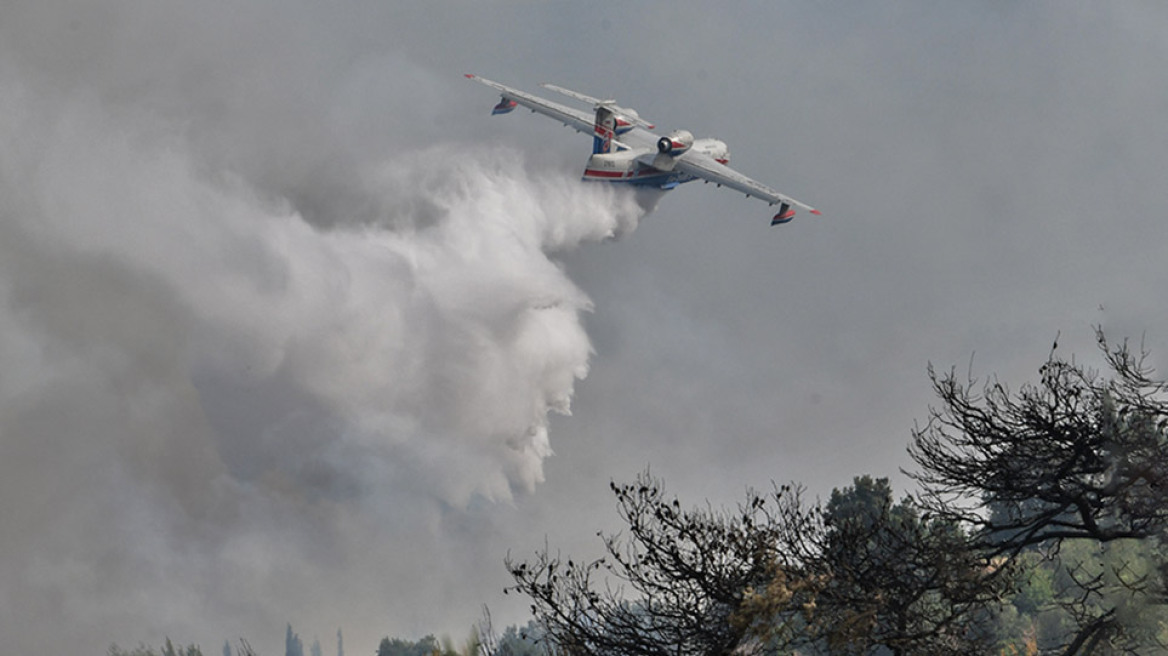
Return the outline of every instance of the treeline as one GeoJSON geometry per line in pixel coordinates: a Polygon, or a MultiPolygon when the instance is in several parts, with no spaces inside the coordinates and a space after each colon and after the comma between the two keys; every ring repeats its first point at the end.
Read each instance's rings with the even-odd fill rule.
{"type": "MultiPolygon", "coordinates": [[[[183,645],[174,645],[171,639],[167,637],[161,649],[156,650],[143,644],[131,649],[122,649],[116,644],[110,646],[107,652],[107,656],[204,656],[202,649],[197,644],[183,645]]],[[[224,656],[257,656],[245,640],[240,640],[234,650],[229,641],[225,641],[222,652],[224,656]]]]}
{"type": "MultiPolygon", "coordinates": [[[[205,656],[201,648],[196,644],[175,646],[168,636],[160,651],[144,645],[128,650],[121,648],[116,644],[110,646],[106,656],[205,656]]],[[[305,656],[304,645],[302,640],[289,623],[286,628],[285,641],[285,656],[305,656]]],[[[234,647],[228,640],[223,643],[222,656],[259,656],[245,639],[240,639],[234,647]]],[[[336,636],[336,656],[344,656],[343,635],[339,627],[336,636]]],[[[314,639],[309,649],[310,656],[323,656],[323,652],[319,639],[314,639]]]]}
{"type": "Polygon", "coordinates": [[[1065,656],[1168,653],[1168,385],[1152,376],[1144,354],[1109,346],[1100,332],[1099,343],[1109,371],[1107,378],[1052,353],[1039,372],[1039,381],[1013,391],[995,379],[983,384],[929,371],[939,404],[913,433],[909,450],[919,491],[896,503],[887,480],[862,476],[823,503],[805,501],[798,486],[778,486],[765,493],[751,491],[736,509],[686,508],[647,472],[630,483],[611,484],[625,530],[603,538],[607,556],[593,561],[576,561],[547,548],[529,560],[507,562],[516,584],[508,590],[527,595],[551,645],[570,655],[875,654],[1061,654],[1065,656]]]}
{"type": "Polygon", "coordinates": [[[387,637],[381,640],[375,656],[544,656],[555,651],[549,641],[543,638],[542,628],[532,620],[526,627],[509,626],[500,635],[491,628],[489,613],[485,613],[485,620],[472,629],[468,638],[459,646],[447,637],[441,640],[429,635],[417,641],[411,641],[387,637]]]}
{"type": "MultiPolygon", "coordinates": [[[[472,629],[467,639],[461,645],[448,638],[439,639],[430,634],[416,641],[387,637],[382,639],[375,652],[377,656],[545,656],[551,643],[541,639],[542,630],[533,620],[525,627],[509,626],[499,635],[490,626],[489,613],[485,613],[485,620],[472,629]]],[[[107,652],[107,656],[205,656],[199,645],[174,645],[171,639],[167,638],[162,648],[157,650],[144,644],[132,649],[123,649],[115,644],[107,652]]],[[[304,643],[289,623],[286,630],[284,656],[304,656],[304,643]]],[[[222,648],[222,656],[258,656],[246,640],[240,640],[234,647],[226,641],[222,648]]],[[[308,651],[311,656],[322,656],[323,649],[315,638],[308,651]]],[[[337,634],[337,656],[344,656],[343,638],[339,628],[337,634]]]]}

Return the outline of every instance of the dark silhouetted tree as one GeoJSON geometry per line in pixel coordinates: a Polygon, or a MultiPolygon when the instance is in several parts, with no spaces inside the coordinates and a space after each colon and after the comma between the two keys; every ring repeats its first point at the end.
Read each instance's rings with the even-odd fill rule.
{"type": "MultiPolygon", "coordinates": [[[[972,541],[988,556],[1015,562],[1027,549],[1055,559],[1064,547],[1085,542],[1093,550],[1112,543],[1134,541],[1162,543],[1168,527],[1168,385],[1152,377],[1145,353],[1133,354],[1125,344],[1111,348],[1100,330],[1096,337],[1111,377],[1104,378],[1079,364],[1059,358],[1054,351],[1040,369],[1039,384],[1026,384],[1014,392],[995,379],[980,387],[975,381],[959,382],[953,372],[941,377],[929,370],[941,406],[931,411],[927,425],[914,431],[910,453],[920,468],[911,474],[921,483],[928,512],[968,528],[972,541]]],[[[1121,589],[1137,596],[1146,605],[1166,602],[1164,568],[1153,568],[1132,576],[1123,575],[1127,563],[1114,563],[1109,567],[1079,568],[1065,564],[1061,604],[1074,617],[1076,628],[1061,648],[1063,654],[1140,653],[1164,647],[1148,642],[1147,632],[1135,631],[1131,603],[1122,600],[1121,589]]]]}
{"type": "Polygon", "coordinates": [[[1005,572],[992,567],[970,545],[965,535],[947,522],[923,518],[911,498],[894,505],[888,480],[864,476],[854,479],[854,486],[834,490],[826,507],[803,512],[804,517],[819,517],[819,522],[807,522],[802,531],[797,570],[780,570],[775,580],[749,597],[738,615],[760,643],[775,649],[787,643],[805,653],[854,654],[975,654],[990,651],[994,638],[981,628],[993,619],[986,608],[994,606],[1011,581],[1005,572]],[[779,642],[774,639],[776,627],[781,630],[779,642]]]}
{"type": "Polygon", "coordinates": [[[144,645],[140,645],[135,649],[127,651],[120,649],[116,644],[112,645],[107,652],[108,656],[202,656],[201,650],[196,644],[191,644],[185,647],[181,645],[176,647],[171,639],[167,636],[163,647],[159,653],[153,649],[144,645]]]}
{"type": "MultiPolygon", "coordinates": [[[[738,616],[748,598],[779,579],[779,572],[795,571],[802,531],[816,521],[803,510],[796,491],[783,487],[768,496],[749,492],[745,503],[734,511],[706,508],[684,509],[676,498],[667,498],[660,482],[645,472],[630,484],[612,484],[619,514],[627,526],[626,534],[602,536],[608,556],[591,562],[579,562],[554,555],[546,548],[529,562],[506,562],[516,584],[507,591],[525,593],[532,601],[532,611],[554,646],[571,655],[680,656],[760,653],[767,646],[752,638],[751,621],[738,616]]],[[[771,642],[781,638],[777,632],[767,638],[771,642]]]]}
{"type": "Polygon", "coordinates": [[[290,622],[286,630],[286,645],[285,656],[304,656],[303,651],[303,645],[299,636],[293,632],[290,622]]]}
{"type": "Polygon", "coordinates": [[[824,532],[818,556],[810,562],[820,581],[813,611],[808,613],[808,634],[835,653],[944,654],[969,654],[987,651],[977,627],[989,619],[983,610],[997,601],[1010,584],[1004,572],[991,567],[984,557],[971,548],[965,535],[954,525],[944,520],[924,520],[911,498],[894,504],[888,478],[855,477],[853,486],[834,490],[824,512],[824,532]]]}
{"type": "Polygon", "coordinates": [[[415,642],[394,638],[383,638],[378,646],[377,656],[432,656],[436,654],[446,654],[452,650],[443,649],[435,636],[428,635],[415,642]]]}
{"type": "Polygon", "coordinates": [[[975,382],[960,383],[952,372],[942,377],[929,372],[942,407],[932,410],[928,424],[914,431],[910,453],[921,469],[911,473],[924,487],[930,511],[972,527],[984,545],[1004,554],[1059,539],[1084,538],[1100,542],[1159,536],[1168,526],[1168,405],[1164,398],[1168,386],[1152,378],[1144,356],[1134,357],[1125,345],[1111,350],[1100,333],[1099,343],[1114,377],[1105,380],[1083,366],[1051,356],[1040,370],[1040,384],[1023,386],[1015,393],[996,380],[977,389],[975,382]],[[995,511],[987,514],[980,509],[988,506],[995,511]]]}

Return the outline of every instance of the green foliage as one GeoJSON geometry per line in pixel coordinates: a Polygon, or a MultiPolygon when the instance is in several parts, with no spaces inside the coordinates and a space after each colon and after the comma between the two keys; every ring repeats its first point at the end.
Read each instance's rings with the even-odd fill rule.
{"type": "Polygon", "coordinates": [[[888,478],[873,479],[869,474],[853,478],[853,485],[842,490],[838,488],[833,489],[825,511],[828,523],[838,527],[847,526],[853,529],[870,529],[882,523],[885,518],[901,522],[915,522],[915,512],[907,501],[893,506],[892,489],[888,478]]]}
{"type": "Polygon", "coordinates": [[[432,635],[428,635],[415,642],[395,638],[391,639],[387,637],[382,639],[378,647],[377,656],[459,656],[458,652],[454,650],[452,645],[441,645],[436,637],[432,635]]]}
{"type": "Polygon", "coordinates": [[[1017,589],[1011,600],[1012,605],[1021,616],[1034,616],[1041,612],[1052,609],[1055,604],[1054,571],[1039,553],[1029,553],[1019,558],[1018,563],[1020,572],[1017,589]]]}
{"type": "Polygon", "coordinates": [[[1161,653],[1168,650],[1168,607],[1163,602],[1161,580],[1157,572],[1165,562],[1165,554],[1158,542],[1151,540],[1131,540],[1103,543],[1087,540],[1076,540],[1063,543],[1058,550],[1032,551],[1018,558],[1019,586],[994,618],[998,645],[1004,649],[1018,646],[1029,636],[1040,653],[1083,653],[1092,654],[1161,653]],[[1097,628],[1080,641],[1077,652],[1067,651],[1084,626],[1097,628]]]}
{"type": "Polygon", "coordinates": [[[1112,349],[1100,331],[1096,336],[1112,377],[1105,378],[1075,362],[1051,355],[1039,371],[1040,381],[1012,391],[994,379],[978,391],[974,382],[959,382],[953,373],[931,378],[942,403],[925,426],[914,431],[910,453],[922,469],[912,474],[921,484],[928,511],[969,529],[972,544],[995,562],[1022,574],[1009,608],[998,612],[1000,637],[1014,650],[1019,626],[1024,624],[1027,649],[1066,655],[1168,653],[1165,609],[1168,603],[1168,569],[1162,547],[1168,528],[1168,383],[1153,378],[1144,353],[1132,354],[1125,344],[1112,349]]]}
{"type": "Polygon", "coordinates": [[[1058,612],[1077,626],[1098,626],[1103,627],[1087,642],[1097,644],[1096,652],[1101,654],[1146,651],[1153,646],[1168,650],[1168,606],[1164,605],[1164,587],[1158,571],[1165,561],[1163,551],[1154,540],[1125,540],[1108,543],[1102,543],[1086,540],[1076,540],[1062,545],[1051,561],[1058,612]]]}
{"type": "Polygon", "coordinates": [[[521,628],[513,625],[506,628],[494,643],[492,650],[485,652],[484,656],[547,656],[555,652],[549,641],[544,637],[542,629],[534,621],[530,621],[525,627],[521,628]]]}
{"type": "Polygon", "coordinates": [[[889,479],[866,476],[855,477],[852,487],[834,490],[824,511],[825,534],[818,551],[807,561],[823,580],[814,597],[815,610],[807,614],[809,637],[823,644],[833,653],[966,654],[982,650],[979,627],[986,619],[981,610],[994,602],[1009,585],[1007,574],[987,567],[987,561],[970,547],[964,533],[950,521],[923,518],[911,497],[894,504],[889,479]]]}

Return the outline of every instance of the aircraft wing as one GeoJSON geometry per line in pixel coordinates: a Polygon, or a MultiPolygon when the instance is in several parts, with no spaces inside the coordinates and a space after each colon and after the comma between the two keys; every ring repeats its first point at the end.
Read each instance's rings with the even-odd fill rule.
{"type": "Polygon", "coordinates": [[[655,129],[655,125],[641,118],[635,110],[617,105],[614,100],[609,100],[600,99],[549,83],[541,83],[540,86],[596,107],[602,106],[607,107],[618,114],[630,123],[651,130],[655,129]]]}
{"type": "Polygon", "coordinates": [[[566,125],[586,134],[593,135],[595,131],[595,118],[594,114],[569,107],[529,94],[507,86],[472,74],[465,74],[467,78],[482,83],[499,91],[505,101],[509,100],[528,108],[535,112],[543,114],[557,120],[566,125]]]}
{"type": "Polygon", "coordinates": [[[808,205],[783,194],[752,179],[719,162],[709,155],[691,150],[677,157],[674,162],[673,169],[689,174],[701,179],[727,187],[766,201],[770,204],[785,204],[802,208],[818,216],[819,211],[808,205]]]}

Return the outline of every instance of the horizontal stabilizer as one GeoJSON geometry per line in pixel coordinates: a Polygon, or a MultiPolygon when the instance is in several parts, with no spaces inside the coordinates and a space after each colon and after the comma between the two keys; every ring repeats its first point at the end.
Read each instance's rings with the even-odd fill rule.
{"type": "Polygon", "coordinates": [[[617,105],[614,99],[601,99],[548,83],[540,83],[542,87],[580,101],[591,104],[595,107],[606,107],[619,115],[629,125],[635,125],[649,129],[654,129],[655,125],[639,117],[638,113],[634,110],[617,105]]]}

